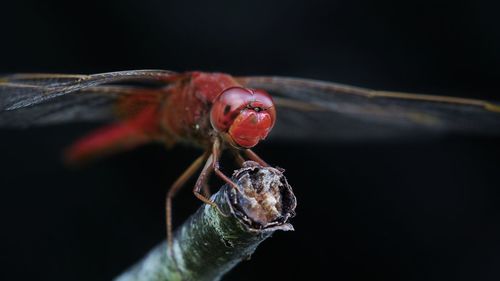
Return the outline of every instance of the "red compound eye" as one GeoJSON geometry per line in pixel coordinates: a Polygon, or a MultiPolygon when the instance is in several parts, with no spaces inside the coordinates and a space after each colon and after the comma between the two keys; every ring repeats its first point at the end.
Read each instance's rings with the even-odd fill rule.
{"type": "Polygon", "coordinates": [[[274,104],[269,94],[261,90],[255,90],[238,87],[233,87],[225,90],[214,100],[211,111],[210,117],[212,126],[219,132],[227,133],[234,144],[240,147],[247,148],[255,146],[258,142],[266,137],[274,125],[276,114],[274,104]]]}

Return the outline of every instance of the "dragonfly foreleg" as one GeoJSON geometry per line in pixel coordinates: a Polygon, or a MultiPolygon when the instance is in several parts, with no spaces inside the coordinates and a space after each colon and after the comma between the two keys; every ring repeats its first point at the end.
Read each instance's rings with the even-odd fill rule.
{"type": "Polygon", "coordinates": [[[242,167],[245,160],[241,154],[239,149],[231,149],[231,151],[233,155],[237,165],[241,167],[242,167]]]}
{"type": "Polygon", "coordinates": [[[214,142],[212,149],[213,163],[212,162],[214,172],[224,181],[237,191],[239,192],[239,190],[237,184],[235,183],[221,171],[220,172],[219,165],[219,158],[221,154],[220,145],[220,140],[217,138],[214,142]]]}
{"type": "Polygon", "coordinates": [[[202,187],[202,189],[203,193],[206,198],[210,198],[211,197],[211,193],[209,185],[207,182],[205,182],[202,187]]]}
{"type": "Polygon", "coordinates": [[[193,189],[193,193],[199,200],[216,208],[221,214],[225,215],[219,207],[212,201],[201,193],[202,188],[207,184],[209,175],[214,172],[223,180],[238,191],[237,185],[229,178],[220,171],[219,166],[219,158],[221,154],[220,144],[220,140],[216,139],[213,144],[212,148],[212,152],[208,158],[197,180],[193,189]]]}

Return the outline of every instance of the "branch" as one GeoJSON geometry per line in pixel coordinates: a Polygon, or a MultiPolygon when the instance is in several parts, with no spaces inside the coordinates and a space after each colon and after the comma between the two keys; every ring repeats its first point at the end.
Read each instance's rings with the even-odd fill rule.
{"type": "Polygon", "coordinates": [[[239,186],[238,192],[226,184],[215,194],[211,198],[220,208],[224,214],[209,205],[204,204],[175,232],[172,253],[166,248],[168,243],[164,242],[154,248],[143,260],[115,279],[117,281],[202,280],[207,281],[218,280],[241,261],[249,257],[255,250],[259,244],[277,230],[293,230],[292,226],[286,222],[293,216],[296,205],[296,199],[281,170],[268,167],[262,167],[251,161],[246,161],[241,169],[234,172],[232,180],[239,186]]]}

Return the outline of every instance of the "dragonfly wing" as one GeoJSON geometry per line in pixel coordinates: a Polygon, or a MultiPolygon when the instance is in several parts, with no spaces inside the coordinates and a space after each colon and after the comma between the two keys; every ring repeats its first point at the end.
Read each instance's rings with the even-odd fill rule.
{"type": "MultiPolygon", "coordinates": [[[[51,102],[47,102],[28,107],[24,107],[9,111],[2,110],[0,113],[0,127],[13,127],[11,128],[54,124],[58,123],[71,122],[102,121],[114,119],[113,109],[113,105],[115,97],[109,95],[105,96],[97,94],[88,94],[84,95],[71,95],[63,96],[51,102]]],[[[5,89],[0,85],[0,95],[4,94],[5,89]]],[[[8,89],[9,93],[13,89],[8,89]]]]}
{"type": "Polygon", "coordinates": [[[53,123],[80,121],[94,121],[109,120],[116,117],[116,103],[121,97],[146,92],[149,96],[154,90],[140,89],[123,86],[103,86],[103,84],[132,82],[136,81],[143,82],[151,81],[166,84],[176,77],[176,73],[162,70],[135,70],[89,75],[32,74],[17,74],[0,77],[0,127],[18,127],[34,125],[41,125],[53,123]]]}
{"type": "Polygon", "coordinates": [[[392,137],[425,137],[447,133],[490,136],[500,136],[500,105],[486,101],[471,99],[394,92],[378,91],[328,82],[296,78],[276,77],[241,77],[237,80],[247,87],[263,89],[269,91],[275,99],[278,109],[278,121],[270,136],[276,138],[322,140],[360,140],[392,137]]]}

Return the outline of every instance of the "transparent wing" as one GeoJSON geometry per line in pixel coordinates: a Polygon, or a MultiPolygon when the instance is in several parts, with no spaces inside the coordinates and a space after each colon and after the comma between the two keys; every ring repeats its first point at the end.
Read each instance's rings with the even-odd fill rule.
{"type": "MultiPolygon", "coordinates": [[[[17,74],[0,77],[0,127],[18,127],[75,121],[90,121],[109,120],[117,117],[116,106],[122,96],[141,94],[144,98],[139,100],[143,102],[147,101],[154,102],[155,98],[149,98],[161,94],[161,90],[157,90],[118,85],[112,86],[104,86],[102,84],[132,82],[158,82],[162,84],[168,83],[177,76],[175,72],[162,70],[134,70],[88,75],[40,74],[17,74]]],[[[123,114],[123,109],[118,113],[123,114]]]]}
{"type": "Polygon", "coordinates": [[[444,133],[491,136],[500,136],[500,106],[495,103],[480,100],[406,93],[379,91],[320,81],[296,78],[274,77],[241,77],[237,80],[247,87],[264,89],[270,92],[273,96],[277,105],[278,121],[270,136],[276,138],[320,140],[360,140],[393,137],[426,137],[444,133]]]}

